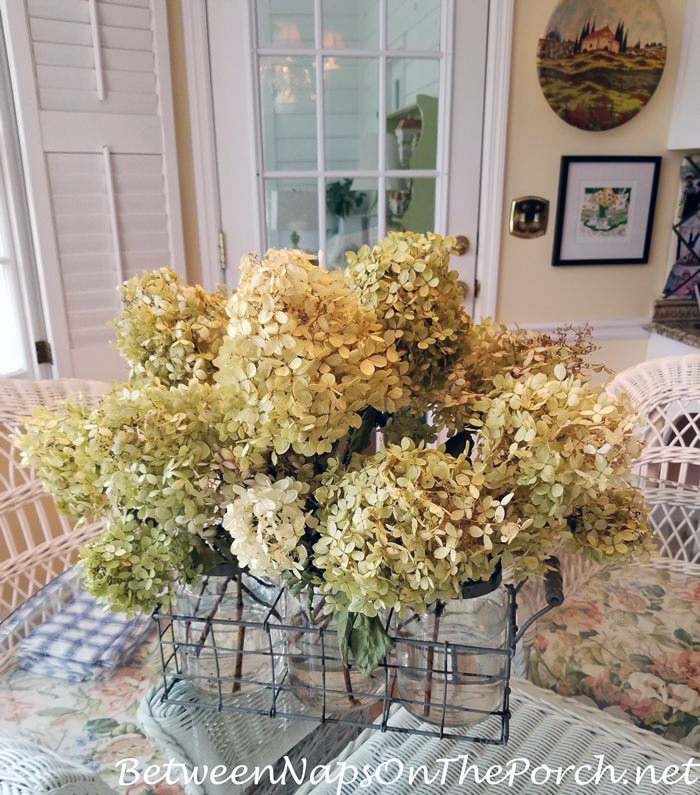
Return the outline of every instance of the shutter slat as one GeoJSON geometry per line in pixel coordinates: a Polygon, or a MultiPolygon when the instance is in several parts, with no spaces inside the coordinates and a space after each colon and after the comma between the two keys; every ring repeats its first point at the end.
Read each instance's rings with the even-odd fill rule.
{"type": "MultiPolygon", "coordinates": [[[[90,16],[88,0],[39,0],[28,0],[27,4],[30,17],[69,22],[90,23],[90,16]]],[[[150,27],[150,15],[147,2],[140,7],[123,2],[119,4],[109,3],[98,3],[98,19],[100,24],[121,27],[142,29],[150,27]]]]}
{"type": "Polygon", "coordinates": [[[115,114],[156,115],[158,107],[156,94],[127,93],[114,91],[110,91],[104,100],[100,101],[94,90],[90,91],[50,88],[52,89],[40,88],[39,95],[41,109],[49,111],[58,111],[69,110],[81,112],[97,112],[115,114]]]}
{"type": "MultiPolygon", "coordinates": [[[[38,85],[42,88],[63,88],[95,91],[96,85],[95,70],[91,68],[64,66],[47,66],[39,65],[37,69],[38,85]]],[[[107,92],[114,91],[122,91],[155,95],[156,86],[155,77],[152,73],[120,70],[105,70],[104,75],[105,88],[107,92]]]]}
{"type": "MultiPolygon", "coordinates": [[[[98,153],[48,153],[47,170],[52,190],[58,245],[72,346],[79,347],[95,344],[91,334],[105,320],[112,319],[118,309],[116,260],[111,223],[107,210],[107,186],[102,155],[98,153]]],[[[121,258],[125,278],[144,269],[160,267],[170,263],[168,219],[165,209],[163,187],[162,158],[156,155],[111,154],[121,258]]]]}
{"type": "MultiPolygon", "coordinates": [[[[86,229],[86,225],[89,224],[89,231],[93,233],[100,232],[111,233],[111,225],[105,211],[101,213],[82,213],[71,215],[57,213],[56,218],[57,233],[61,235],[82,234],[86,229]]],[[[152,214],[136,213],[124,216],[118,213],[119,226],[128,226],[130,231],[137,232],[167,228],[167,214],[152,214]]]]}
{"type": "MultiPolygon", "coordinates": [[[[30,26],[33,42],[41,42],[83,46],[88,48],[92,48],[92,37],[90,25],[74,22],[65,22],[56,20],[35,18],[30,20],[30,26]]],[[[100,25],[100,38],[102,46],[106,49],[110,48],[134,51],[143,51],[150,52],[152,48],[152,34],[150,29],[141,30],[100,25]]]]}
{"type": "MultiPolygon", "coordinates": [[[[86,68],[94,68],[94,55],[91,47],[79,46],[49,42],[34,42],[34,52],[37,65],[58,66],[72,66],[86,68]]],[[[146,52],[115,48],[109,48],[102,46],[102,60],[105,70],[148,72],[153,73],[154,65],[154,57],[152,52],[146,52]]]]}

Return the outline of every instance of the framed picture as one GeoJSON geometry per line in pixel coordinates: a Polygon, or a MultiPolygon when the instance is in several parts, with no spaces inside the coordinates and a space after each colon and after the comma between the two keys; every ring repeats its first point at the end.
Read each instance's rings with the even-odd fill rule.
{"type": "Polygon", "coordinates": [[[661,159],[657,156],[563,156],[561,163],[560,180],[552,264],[556,266],[572,265],[643,264],[648,262],[661,159]]]}

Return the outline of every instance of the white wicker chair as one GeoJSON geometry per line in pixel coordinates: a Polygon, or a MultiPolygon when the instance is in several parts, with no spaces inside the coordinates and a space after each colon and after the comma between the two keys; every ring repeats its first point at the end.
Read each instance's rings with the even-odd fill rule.
{"type": "Polygon", "coordinates": [[[0,381],[0,621],[40,588],[75,562],[78,547],[94,536],[99,529],[99,523],[88,524],[76,529],[73,523],[58,514],[52,499],[44,493],[40,482],[33,472],[19,467],[19,455],[13,441],[13,435],[22,425],[22,420],[35,407],[41,405],[53,406],[70,397],[93,404],[105,390],[106,383],[70,379],[31,382],[8,379],[0,381]]]}
{"type": "Polygon", "coordinates": [[[641,363],[619,373],[611,383],[610,390],[615,393],[625,392],[638,404],[643,423],[642,436],[645,446],[639,465],[639,473],[644,476],[698,485],[700,481],[700,354],[656,359],[641,363]]]}
{"type": "MultiPolygon", "coordinates": [[[[645,362],[619,374],[608,387],[615,393],[626,392],[638,404],[642,423],[640,433],[646,445],[637,469],[650,509],[650,522],[661,556],[649,566],[688,579],[689,584],[700,580],[700,491],[697,487],[700,470],[700,354],[645,362]],[[679,483],[677,490],[672,483],[679,483]]],[[[573,555],[560,554],[565,599],[586,599],[586,587],[602,569],[600,565],[573,555]]],[[[521,622],[542,603],[543,589],[540,584],[527,584],[518,608],[521,622]]],[[[524,637],[524,656],[526,665],[537,628],[533,626],[524,637]]],[[[646,576],[640,567],[638,571],[641,580],[646,576]]]]}

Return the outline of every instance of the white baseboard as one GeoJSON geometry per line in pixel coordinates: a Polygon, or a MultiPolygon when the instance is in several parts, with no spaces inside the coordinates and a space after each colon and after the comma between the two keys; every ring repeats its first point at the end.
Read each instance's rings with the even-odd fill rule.
{"type": "MultiPolygon", "coordinates": [[[[593,332],[593,338],[598,341],[634,339],[645,339],[649,337],[650,332],[643,327],[650,322],[648,318],[631,318],[633,319],[613,320],[587,321],[593,332]]],[[[574,326],[581,325],[586,321],[559,321],[557,322],[533,323],[511,323],[510,326],[538,331],[551,332],[569,322],[574,326]]]]}

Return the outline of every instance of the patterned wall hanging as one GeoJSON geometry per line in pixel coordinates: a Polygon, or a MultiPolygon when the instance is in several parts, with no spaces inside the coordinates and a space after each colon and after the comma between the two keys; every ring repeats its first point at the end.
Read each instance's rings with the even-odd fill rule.
{"type": "Polygon", "coordinates": [[[600,131],[617,127],[635,116],[651,98],[661,78],[666,60],[666,28],[657,0],[562,0],[551,16],[543,36],[538,43],[537,62],[540,85],[550,107],[567,123],[585,130],[600,131]]]}

